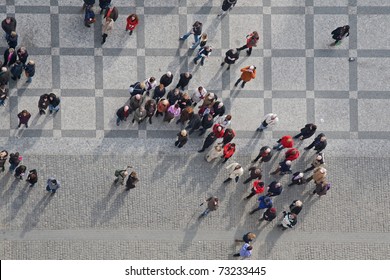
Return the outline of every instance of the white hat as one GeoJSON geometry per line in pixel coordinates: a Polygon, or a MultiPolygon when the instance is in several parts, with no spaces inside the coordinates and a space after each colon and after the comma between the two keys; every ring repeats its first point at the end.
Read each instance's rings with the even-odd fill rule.
{"type": "Polygon", "coordinates": [[[254,70],[255,67],[252,65],[249,67],[250,70],[254,70]]]}
{"type": "Polygon", "coordinates": [[[168,75],[166,76],[170,76],[168,77],[172,76],[172,74],[169,70],[166,74],[168,75]]]}

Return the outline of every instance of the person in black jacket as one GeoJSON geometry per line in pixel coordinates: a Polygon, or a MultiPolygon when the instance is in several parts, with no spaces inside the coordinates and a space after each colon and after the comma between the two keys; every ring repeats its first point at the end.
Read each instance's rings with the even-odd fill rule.
{"type": "Polygon", "coordinates": [[[314,124],[311,123],[307,124],[301,129],[299,134],[295,135],[293,138],[295,139],[300,138],[298,139],[303,140],[311,137],[316,132],[317,126],[314,124]]]}
{"type": "Polygon", "coordinates": [[[60,98],[57,97],[54,93],[50,93],[49,96],[49,113],[52,114],[54,110],[55,112],[55,113],[59,111],[60,107],[60,98]]]}
{"type": "Polygon", "coordinates": [[[224,66],[225,63],[229,65],[228,66],[226,70],[229,70],[231,65],[234,64],[239,57],[239,51],[238,51],[235,49],[229,49],[225,54],[224,62],[221,63],[221,67],[224,66]]]}
{"type": "Polygon", "coordinates": [[[324,133],[320,133],[309,146],[305,147],[304,150],[309,150],[314,147],[314,149],[317,153],[317,154],[324,150],[327,145],[327,143],[326,138],[324,133]]]}
{"type": "Polygon", "coordinates": [[[0,170],[1,168],[0,172],[4,172],[5,170],[5,164],[7,160],[8,156],[8,152],[6,150],[2,150],[0,153],[0,170]]]}
{"type": "Polygon", "coordinates": [[[8,16],[7,18],[2,21],[2,28],[6,34],[6,40],[8,40],[8,38],[10,35],[12,31],[16,31],[16,27],[17,23],[15,18],[13,17],[8,16]]]}
{"type": "Polygon", "coordinates": [[[160,82],[159,86],[158,86],[154,88],[153,98],[157,103],[163,96],[164,98],[164,96],[166,92],[166,90],[163,84],[161,83],[160,82]]]}
{"type": "Polygon", "coordinates": [[[206,149],[212,145],[217,139],[217,138],[214,132],[210,132],[208,136],[206,138],[201,149],[201,150],[197,151],[200,153],[205,151],[205,149],[206,149]]]}
{"type": "Polygon", "coordinates": [[[265,220],[269,222],[270,222],[275,219],[277,215],[276,214],[276,208],[272,207],[271,208],[267,208],[267,210],[263,213],[262,218],[259,219],[259,221],[261,221],[265,220]]]}
{"type": "Polygon", "coordinates": [[[213,118],[211,114],[205,114],[202,118],[201,124],[201,128],[198,130],[200,131],[199,136],[203,135],[206,131],[207,129],[212,127],[214,123],[213,120],[213,118]]]}
{"type": "Polygon", "coordinates": [[[226,111],[226,109],[223,103],[221,102],[223,101],[216,101],[213,105],[213,118],[218,117],[216,116],[220,116],[220,117],[224,115],[226,111]]]}
{"type": "Polygon", "coordinates": [[[283,190],[283,187],[281,183],[276,181],[272,181],[268,186],[267,193],[266,195],[270,197],[277,196],[281,194],[283,190]]]}
{"type": "Polygon", "coordinates": [[[14,31],[13,30],[10,34],[10,36],[8,36],[7,41],[9,48],[13,48],[15,49],[18,44],[18,34],[14,31]]]}
{"type": "Polygon", "coordinates": [[[188,135],[186,130],[180,130],[182,131],[177,134],[178,137],[176,143],[175,141],[175,146],[177,146],[179,148],[183,147],[187,142],[188,140],[188,135]]]}
{"type": "Polygon", "coordinates": [[[178,89],[184,90],[184,89],[189,83],[192,78],[192,74],[188,73],[190,72],[180,73],[180,78],[178,83],[175,88],[180,88],[178,89]]]}
{"type": "Polygon", "coordinates": [[[14,177],[21,180],[22,178],[23,180],[23,175],[25,174],[26,170],[27,169],[25,165],[19,165],[15,170],[15,172],[14,177]]]}
{"type": "Polygon", "coordinates": [[[344,25],[346,26],[336,28],[336,29],[331,32],[332,36],[332,38],[336,41],[330,45],[333,46],[337,45],[337,43],[341,41],[344,37],[348,37],[349,36],[349,32],[350,26],[348,25],[344,25]]]}
{"type": "Polygon", "coordinates": [[[236,5],[237,1],[238,0],[224,0],[222,4],[221,11],[217,16],[218,17],[220,17],[229,11],[236,5]]]}
{"type": "Polygon", "coordinates": [[[9,89],[5,86],[7,85],[0,85],[0,106],[5,106],[5,101],[8,97],[9,89]]]}
{"type": "Polygon", "coordinates": [[[290,212],[297,215],[300,213],[303,207],[303,205],[302,201],[298,200],[294,200],[289,206],[290,212]]]}
{"type": "Polygon", "coordinates": [[[48,108],[49,104],[49,94],[45,94],[41,95],[39,100],[38,102],[38,106],[40,115],[42,115],[46,114],[46,109],[48,108]]]}
{"type": "Polygon", "coordinates": [[[10,77],[10,72],[7,67],[1,67],[0,76],[0,85],[7,85],[9,81],[10,77]]]}
{"type": "Polygon", "coordinates": [[[193,132],[201,127],[201,119],[199,115],[197,114],[192,114],[192,116],[191,116],[188,124],[186,128],[185,126],[185,129],[191,129],[189,130],[189,134],[190,136],[193,132]]]}
{"type": "Polygon", "coordinates": [[[25,65],[24,70],[25,68],[25,74],[28,78],[26,82],[26,83],[30,83],[32,82],[32,78],[35,74],[35,62],[32,60],[31,60],[25,65]]]}
{"type": "Polygon", "coordinates": [[[30,170],[27,178],[26,181],[30,183],[29,187],[35,187],[33,186],[37,183],[38,179],[37,172],[34,168],[33,170],[30,170]]]}
{"type": "Polygon", "coordinates": [[[171,72],[169,70],[167,73],[163,75],[160,79],[160,84],[163,84],[165,88],[169,86],[171,84],[173,80],[173,76],[171,72]]]}
{"type": "Polygon", "coordinates": [[[268,146],[263,146],[260,150],[258,155],[257,156],[252,162],[253,163],[257,162],[260,158],[260,163],[265,162],[266,162],[270,161],[273,155],[272,153],[272,149],[268,146]]]}
{"type": "Polygon", "coordinates": [[[201,33],[202,35],[202,23],[198,21],[196,21],[193,25],[191,30],[182,36],[181,35],[180,40],[185,40],[192,34],[194,35],[194,39],[195,41],[193,45],[192,44],[192,48],[197,48],[195,47],[199,44],[201,33]]]}
{"type": "Polygon", "coordinates": [[[130,112],[129,110],[129,106],[125,105],[118,109],[116,114],[117,116],[116,124],[118,127],[121,121],[126,121],[128,116],[129,116],[130,112]]]}
{"type": "Polygon", "coordinates": [[[28,56],[28,53],[25,47],[22,47],[17,50],[18,61],[19,59],[22,63],[24,65],[26,64],[28,56]]]}
{"type": "Polygon", "coordinates": [[[27,129],[28,127],[28,122],[31,116],[31,115],[27,110],[23,110],[16,116],[19,118],[19,122],[18,127],[19,129],[21,125],[24,124],[27,129]]]}
{"type": "Polygon", "coordinates": [[[12,80],[16,81],[17,80],[21,78],[21,75],[23,71],[23,65],[21,61],[19,60],[18,60],[11,66],[10,71],[12,80]]]}
{"type": "Polygon", "coordinates": [[[206,57],[207,59],[212,51],[212,50],[211,46],[204,46],[204,47],[200,49],[197,55],[194,59],[193,61],[195,65],[197,64],[199,59],[201,60],[200,65],[203,66],[206,57]]]}
{"type": "Polygon", "coordinates": [[[139,180],[137,175],[138,174],[134,171],[130,173],[126,182],[126,191],[130,191],[128,190],[135,188],[136,186],[135,184],[140,181],[139,180]]]}
{"type": "Polygon", "coordinates": [[[4,61],[2,65],[3,67],[6,66],[8,67],[15,63],[17,59],[17,54],[14,48],[10,47],[11,48],[6,49],[4,53],[4,61]]]}
{"type": "Polygon", "coordinates": [[[299,172],[295,172],[292,176],[291,180],[292,182],[287,186],[300,185],[306,183],[306,179],[304,178],[304,174],[305,173],[297,171],[299,172]]]}
{"type": "Polygon", "coordinates": [[[9,157],[9,161],[10,165],[9,170],[11,172],[13,172],[20,163],[21,162],[21,158],[18,152],[14,153],[11,153],[9,157]]]}

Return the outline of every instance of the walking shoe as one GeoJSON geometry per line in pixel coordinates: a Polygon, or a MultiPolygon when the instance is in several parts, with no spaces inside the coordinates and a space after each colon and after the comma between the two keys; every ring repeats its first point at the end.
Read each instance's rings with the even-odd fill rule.
{"type": "Polygon", "coordinates": [[[197,62],[194,58],[193,62],[196,66],[197,64],[197,62]]]}
{"type": "Polygon", "coordinates": [[[241,85],[241,88],[244,88],[245,84],[243,82],[241,85]]]}
{"type": "Polygon", "coordinates": [[[222,62],[220,66],[224,66],[225,62],[222,62]]]}
{"type": "Polygon", "coordinates": [[[149,118],[149,123],[152,124],[152,118],[149,118]]]}

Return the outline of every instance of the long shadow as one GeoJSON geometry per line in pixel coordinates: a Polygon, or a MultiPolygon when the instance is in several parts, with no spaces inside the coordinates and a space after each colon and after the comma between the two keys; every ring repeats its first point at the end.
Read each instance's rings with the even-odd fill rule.
{"type": "Polygon", "coordinates": [[[199,226],[201,223],[206,217],[199,219],[198,220],[198,215],[202,214],[200,213],[202,212],[196,210],[196,211],[192,216],[187,225],[185,229],[185,235],[183,238],[182,242],[178,248],[180,252],[186,252],[191,246],[199,228],[199,226]],[[192,222],[191,226],[189,224],[192,222]]]}
{"type": "Polygon", "coordinates": [[[30,188],[28,183],[27,181],[22,189],[21,188],[18,195],[13,201],[11,204],[11,207],[9,216],[4,219],[4,223],[8,223],[15,219],[18,213],[23,205],[27,200],[32,190],[31,186],[30,188]]]}
{"type": "MultiPolygon", "coordinates": [[[[17,185],[20,183],[20,180],[15,178],[15,179],[11,184],[9,188],[4,192],[1,198],[0,205],[0,207],[2,207],[7,204],[11,201],[11,198],[16,190],[17,185]]],[[[9,176],[13,176],[11,173],[9,176]]]]}
{"type": "Polygon", "coordinates": [[[109,200],[112,198],[115,192],[118,188],[120,186],[118,186],[113,182],[108,192],[105,197],[95,203],[91,211],[91,226],[94,227],[96,226],[98,222],[101,218],[104,212],[107,209],[109,200]]]}
{"type": "Polygon", "coordinates": [[[115,199],[112,203],[110,207],[104,214],[102,218],[100,223],[101,225],[106,223],[110,221],[110,220],[118,214],[120,207],[121,209],[125,201],[125,199],[130,192],[132,190],[128,191],[124,190],[121,193],[117,194],[117,195],[115,199]]]}

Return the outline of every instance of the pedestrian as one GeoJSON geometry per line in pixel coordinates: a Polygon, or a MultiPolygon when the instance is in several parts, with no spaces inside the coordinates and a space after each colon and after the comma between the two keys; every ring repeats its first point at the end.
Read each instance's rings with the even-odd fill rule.
{"type": "Polygon", "coordinates": [[[1,171],[0,172],[4,172],[5,170],[5,164],[7,160],[8,156],[8,152],[6,150],[2,150],[0,153],[0,167],[1,171]]]}
{"type": "Polygon", "coordinates": [[[7,85],[9,81],[10,77],[10,72],[7,67],[1,67],[0,76],[0,85],[7,85]]]}
{"type": "Polygon", "coordinates": [[[298,149],[295,148],[291,148],[287,150],[285,154],[285,160],[288,160],[292,161],[296,160],[299,156],[300,154],[298,149]]]}
{"type": "MultiPolygon", "coordinates": [[[[210,211],[216,211],[218,209],[219,205],[219,199],[216,197],[212,196],[205,200],[206,203],[207,201],[207,208],[205,210],[199,217],[200,218],[207,216],[210,211]]],[[[204,203],[200,204],[203,205],[204,203]]]]}
{"type": "Polygon", "coordinates": [[[149,123],[152,124],[152,118],[156,111],[157,107],[156,101],[154,99],[150,99],[145,103],[146,117],[150,118],[149,119],[149,123]]]}
{"type": "Polygon", "coordinates": [[[251,257],[253,248],[250,244],[246,243],[241,247],[241,248],[239,253],[237,253],[233,254],[233,257],[242,257],[246,258],[251,257]]]}
{"type": "Polygon", "coordinates": [[[101,8],[100,13],[101,14],[103,14],[103,11],[107,10],[109,7],[111,3],[111,0],[99,0],[99,7],[101,8]]]}
{"type": "Polygon", "coordinates": [[[223,146],[224,146],[233,140],[236,134],[234,130],[230,128],[227,128],[224,132],[223,139],[223,143],[222,141],[223,146]]]}
{"type": "Polygon", "coordinates": [[[269,208],[264,212],[262,216],[259,220],[259,221],[263,221],[264,220],[270,222],[275,219],[277,215],[276,214],[277,211],[276,208],[272,207],[270,208],[269,208]]]}
{"type": "Polygon", "coordinates": [[[257,131],[261,132],[268,127],[272,127],[276,125],[279,121],[277,114],[271,113],[264,115],[264,119],[261,124],[256,130],[257,131]]]}
{"type": "Polygon", "coordinates": [[[6,85],[2,84],[4,85],[0,85],[0,106],[4,106],[6,105],[5,100],[8,98],[9,90],[6,86],[6,85]]]}
{"type": "Polygon", "coordinates": [[[297,171],[299,172],[295,172],[292,176],[291,180],[292,182],[287,186],[300,185],[306,183],[306,179],[304,177],[304,173],[297,171]]]}
{"type": "Polygon", "coordinates": [[[222,4],[221,11],[217,16],[217,17],[221,17],[221,16],[226,14],[227,13],[236,5],[237,1],[238,0],[224,0],[222,4]]]}
{"type": "Polygon", "coordinates": [[[324,133],[320,133],[320,134],[316,136],[312,143],[308,146],[303,149],[305,150],[309,150],[314,147],[314,149],[318,155],[322,150],[324,150],[327,145],[327,141],[324,133]]]}
{"type": "Polygon", "coordinates": [[[210,46],[204,46],[204,47],[200,49],[197,55],[194,59],[193,61],[195,65],[197,64],[199,59],[201,60],[200,65],[203,66],[204,64],[205,59],[208,58],[212,51],[212,47],[210,46]]]}
{"type": "Polygon", "coordinates": [[[229,172],[228,178],[224,180],[224,183],[226,183],[233,179],[235,179],[236,184],[237,183],[239,179],[239,177],[243,175],[244,171],[244,170],[241,165],[236,162],[232,162],[234,163],[229,164],[226,168],[229,172]]]}
{"type": "Polygon", "coordinates": [[[291,161],[287,160],[288,161],[284,161],[280,162],[276,170],[270,173],[270,175],[277,175],[275,174],[279,173],[279,175],[290,174],[292,173],[291,168],[291,161]]]}
{"type": "MultiPolygon", "coordinates": [[[[201,121],[201,126],[199,130],[200,131],[199,136],[203,135],[207,130],[208,129],[212,127],[214,123],[213,120],[213,118],[211,114],[204,114],[201,121]]],[[[219,123],[219,125],[223,131],[223,129],[222,125],[220,125],[219,123]]],[[[219,137],[220,134],[221,133],[217,133],[219,137]]]]}
{"type": "Polygon", "coordinates": [[[182,110],[181,111],[180,117],[176,122],[176,124],[182,123],[180,124],[185,125],[187,121],[189,121],[193,114],[194,114],[193,109],[191,106],[188,106],[182,110]]]}
{"type": "Polygon", "coordinates": [[[270,208],[274,205],[273,204],[272,198],[271,198],[267,196],[263,195],[258,198],[259,203],[258,207],[252,210],[249,214],[251,215],[260,210],[270,208]]]}
{"type": "Polygon", "coordinates": [[[231,65],[234,64],[239,57],[239,51],[238,51],[235,49],[230,49],[225,53],[225,57],[224,60],[221,64],[221,68],[226,63],[228,66],[226,70],[229,70],[231,65]]]}
{"type": "Polygon", "coordinates": [[[19,165],[15,170],[15,172],[14,177],[21,180],[23,179],[23,175],[24,176],[27,169],[25,165],[19,165]]]}
{"type": "Polygon", "coordinates": [[[22,161],[22,157],[18,154],[20,153],[18,152],[14,153],[11,153],[9,156],[9,161],[10,165],[9,170],[11,172],[13,172],[20,163],[22,161]]]}
{"type": "Polygon", "coordinates": [[[108,7],[110,8],[105,11],[104,19],[105,18],[110,18],[114,20],[112,21],[116,21],[118,19],[119,13],[118,9],[114,6],[112,7],[108,7]]]}
{"type": "Polygon", "coordinates": [[[145,86],[146,95],[149,95],[151,90],[152,90],[157,86],[157,82],[155,78],[156,77],[150,77],[150,78],[145,80],[144,82],[145,86]]]}
{"type": "Polygon", "coordinates": [[[178,103],[177,103],[170,106],[165,113],[163,122],[170,122],[175,118],[180,116],[181,112],[181,110],[178,103]]]}
{"type": "Polygon", "coordinates": [[[138,124],[139,125],[146,117],[147,113],[144,107],[144,106],[141,105],[136,109],[134,113],[132,123],[134,124],[136,120],[138,124]]]}
{"type": "Polygon", "coordinates": [[[91,27],[91,23],[92,25],[96,20],[94,11],[92,9],[92,5],[87,5],[84,3],[85,10],[84,21],[84,25],[89,28],[91,27]]]}
{"type": "Polygon", "coordinates": [[[171,72],[170,71],[166,72],[163,76],[161,76],[160,80],[160,84],[164,84],[162,85],[166,88],[171,84],[173,80],[173,76],[171,72]]]}
{"type": "Polygon", "coordinates": [[[283,187],[281,183],[276,181],[274,181],[269,184],[267,189],[267,193],[266,195],[270,197],[277,196],[281,194],[283,190],[283,187]]]}
{"type": "Polygon", "coordinates": [[[184,129],[180,131],[177,135],[177,140],[175,142],[175,146],[178,146],[176,147],[181,148],[187,143],[188,139],[188,135],[186,130],[184,129]]]}
{"type": "Polygon", "coordinates": [[[28,127],[28,122],[31,117],[31,115],[27,110],[23,110],[16,116],[18,116],[19,122],[18,127],[16,128],[20,128],[20,127],[23,123],[27,129],[28,127]]]}
{"type": "Polygon", "coordinates": [[[235,143],[227,143],[223,148],[223,154],[222,158],[224,158],[223,162],[221,163],[225,163],[228,159],[232,157],[235,152],[236,147],[235,143]]]}
{"type": "Polygon", "coordinates": [[[332,38],[336,41],[330,45],[333,46],[334,46],[338,45],[339,41],[341,44],[342,39],[349,36],[349,32],[350,26],[348,25],[344,25],[346,26],[339,27],[334,30],[331,32],[332,36],[332,38]]]}
{"type": "Polygon", "coordinates": [[[143,96],[139,94],[137,94],[130,98],[129,106],[130,112],[131,113],[133,112],[140,107],[143,102],[143,96]]]}
{"type": "MultiPolygon", "coordinates": [[[[206,33],[202,33],[201,37],[200,38],[199,45],[200,49],[204,47],[206,44],[208,39],[208,35],[206,33]]],[[[196,48],[197,46],[198,45],[194,44],[190,47],[191,50],[192,48],[192,50],[196,48]]]]}
{"type": "Polygon", "coordinates": [[[60,107],[60,98],[55,95],[54,93],[50,93],[49,96],[49,114],[52,114],[54,110],[54,113],[57,113],[59,111],[60,107]]]}
{"type": "Polygon", "coordinates": [[[157,103],[163,96],[164,98],[164,96],[166,92],[165,86],[161,83],[160,82],[159,86],[155,87],[153,93],[153,98],[157,103]]]}
{"type": "Polygon", "coordinates": [[[132,35],[134,30],[138,24],[139,23],[139,19],[137,15],[135,14],[131,14],[127,17],[126,24],[126,31],[130,31],[129,32],[130,37],[132,35]]]}
{"type": "Polygon", "coordinates": [[[60,182],[53,177],[50,177],[47,181],[47,183],[46,190],[52,194],[56,193],[56,192],[61,186],[60,182]]]}
{"type": "Polygon", "coordinates": [[[247,56],[250,56],[252,51],[252,48],[256,46],[257,46],[257,42],[259,41],[259,35],[257,31],[253,31],[252,33],[247,35],[246,38],[247,39],[246,44],[239,48],[237,48],[237,51],[240,51],[248,48],[247,52],[247,56]]]}
{"type": "Polygon", "coordinates": [[[253,79],[255,79],[256,75],[256,67],[252,65],[245,67],[240,70],[242,73],[240,77],[236,82],[234,85],[236,87],[242,80],[241,88],[244,88],[245,84],[253,79]]]}
{"type": "Polygon", "coordinates": [[[326,182],[316,184],[316,186],[315,190],[311,193],[316,194],[320,196],[325,195],[326,195],[328,190],[330,189],[331,185],[332,184],[328,183],[325,181],[326,182]]]}
{"type": "Polygon", "coordinates": [[[143,95],[143,94],[145,91],[145,83],[143,82],[137,82],[131,85],[130,84],[129,90],[131,97],[137,94],[143,95]]]}
{"type": "Polygon", "coordinates": [[[103,45],[106,41],[107,38],[110,33],[111,35],[114,25],[114,20],[111,18],[110,17],[106,17],[102,26],[102,40],[101,44],[103,45]]]}
{"type": "MultiPolygon", "coordinates": [[[[209,147],[215,142],[217,138],[214,132],[210,132],[206,138],[200,151],[199,149],[198,151],[200,153],[204,151],[209,147]]],[[[222,154],[223,156],[223,151],[222,154]]]]}
{"type": "Polygon", "coordinates": [[[20,47],[17,51],[18,60],[20,60],[20,61],[24,66],[27,63],[28,53],[26,48],[24,47],[20,47]]]}
{"type": "Polygon", "coordinates": [[[310,124],[306,124],[301,130],[300,128],[300,133],[296,135],[292,138],[297,139],[303,140],[311,137],[316,131],[317,127],[315,124],[311,123],[308,123],[310,124]]]}
{"type": "Polygon", "coordinates": [[[192,74],[188,73],[190,72],[180,73],[180,78],[178,84],[177,83],[176,88],[178,88],[182,90],[187,86],[189,82],[192,78],[192,74]]]}
{"type": "Polygon", "coordinates": [[[290,212],[296,215],[298,215],[301,211],[303,207],[303,204],[301,200],[294,200],[289,206],[290,212]]]}
{"type": "Polygon", "coordinates": [[[4,53],[4,63],[3,61],[2,67],[7,66],[5,67],[9,67],[15,63],[17,59],[17,54],[14,48],[10,47],[11,48],[7,48],[4,53]]]}
{"type": "Polygon", "coordinates": [[[315,155],[315,157],[311,164],[312,165],[303,171],[305,173],[314,169],[317,167],[321,167],[325,165],[324,154],[325,153],[320,152],[319,154],[315,155]]]}
{"type": "Polygon", "coordinates": [[[18,60],[11,66],[10,71],[12,80],[16,81],[16,80],[20,79],[23,72],[23,65],[21,61],[19,60],[18,60]]]}
{"type": "Polygon", "coordinates": [[[2,29],[4,30],[5,34],[5,35],[6,41],[10,35],[12,31],[16,31],[16,27],[17,23],[15,18],[10,16],[7,16],[2,22],[2,29]]]}
{"type": "Polygon", "coordinates": [[[190,136],[193,132],[201,127],[201,119],[199,115],[197,114],[192,114],[192,116],[191,116],[187,126],[184,128],[188,130],[189,128],[189,134],[190,136]]]}
{"type": "Polygon", "coordinates": [[[220,117],[224,115],[226,111],[226,107],[224,105],[221,101],[216,101],[213,105],[213,118],[218,117],[220,117]]]}
{"type": "Polygon", "coordinates": [[[34,186],[37,182],[38,181],[38,177],[36,169],[32,169],[31,171],[30,169],[28,176],[26,180],[29,184],[30,183],[29,187],[34,187],[34,186]]]}
{"type": "Polygon", "coordinates": [[[294,146],[294,142],[291,136],[290,135],[286,135],[284,136],[278,140],[277,139],[277,144],[273,146],[273,149],[275,149],[279,151],[285,148],[292,148],[294,146]]]}
{"type": "Polygon", "coordinates": [[[130,107],[126,105],[124,106],[123,106],[117,110],[116,115],[117,117],[116,124],[118,127],[121,121],[126,121],[130,113],[129,108],[130,107]]]}
{"type": "Polygon", "coordinates": [[[217,123],[213,125],[213,131],[217,137],[218,138],[223,138],[224,134],[224,130],[222,126],[217,123]]]}
{"type": "Polygon", "coordinates": [[[190,95],[186,92],[184,92],[181,96],[178,102],[179,106],[181,109],[182,110],[187,107],[192,105],[192,101],[190,95]]]}
{"type": "Polygon", "coordinates": [[[265,189],[264,182],[263,182],[260,180],[255,180],[253,183],[250,194],[243,199],[248,200],[255,195],[263,193],[265,189]]]}
{"type": "Polygon", "coordinates": [[[201,107],[212,107],[217,99],[217,97],[214,93],[210,92],[208,92],[204,97],[203,102],[201,107]]]}
{"type": "Polygon", "coordinates": [[[231,121],[232,117],[229,113],[229,115],[225,115],[221,116],[215,118],[215,123],[217,123],[223,127],[223,129],[224,129],[230,128],[231,124],[231,121]]]}
{"type": "Polygon", "coordinates": [[[223,148],[221,144],[217,144],[212,148],[214,149],[210,149],[210,150],[205,157],[205,158],[207,162],[211,162],[213,160],[217,158],[220,158],[223,154],[223,148]]]}
{"type": "Polygon", "coordinates": [[[202,33],[202,23],[198,21],[196,21],[193,25],[191,30],[179,38],[181,40],[185,40],[192,34],[194,35],[194,39],[195,41],[192,46],[194,48],[196,48],[198,44],[199,46],[200,36],[202,33]]]}
{"type": "Polygon", "coordinates": [[[170,104],[167,99],[163,98],[161,99],[160,99],[157,105],[157,110],[155,116],[158,117],[160,115],[164,115],[169,107],[170,105],[170,104]]]}
{"type": "Polygon", "coordinates": [[[252,233],[253,232],[249,232],[245,234],[244,234],[242,238],[243,239],[235,239],[235,242],[239,242],[252,243],[256,238],[256,234],[252,233]]]}
{"type": "Polygon", "coordinates": [[[260,158],[260,163],[265,162],[266,162],[270,161],[273,155],[272,153],[272,149],[268,146],[262,146],[260,150],[258,155],[257,156],[253,161],[252,159],[252,163],[253,163],[257,162],[260,158]]]}
{"type": "Polygon", "coordinates": [[[242,183],[246,184],[250,182],[251,180],[255,180],[256,179],[261,180],[262,176],[262,169],[261,171],[260,167],[253,166],[249,168],[249,177],[242,183]]]}
{"type": "Polygon", "coordinates": [[[27,78],[27,79],[26,83],[30,83],[32,82],[32,78],[35,74],[35,62],[33,60],[29,60],[29,62],[25,65],[24,69],[25,71],[25,75],[27,78]]]}
{"type": "Polygon", "coordinates": [[[91,7],[95,4],[95,0],[83,0],[84,3],[82,9],[86,9],[88,7],[86,6],[91,6],[91,7]]]}
{"type": "Polygon", "coordinates": [[[282,221],[281,224],[277,224],[279,225],[277,226],[282,228],[282,230],[287,230],[285,229],[291,228],[295,226],[297,222],[297,215],[293,213],[289,212],[283,211],[283,214],[284,216],[282,221]]]}
{"type": "Polygon", "coordinates": [[[177,88],[170,90],[167,95],[167,99],[169,102],[169,104],[174,104],[180,100],[182,94],[178,88],[177,88]]]}
{"type": "Polygon", "coordinates": [[[128,177],[127,181],[126,182],[126,191],[130,191],[129,190],[134,188],[136,187],[136,183],[140,182],[139,181],[139,179],[137,173],[134,171],[132,171],[128,177]]]}
{"type": "Polygon", "coordinates": [[[7,41],[9,48],[11,48],[15,49],[17,47],[18,43],[18,34],[14,31],[13,30],[10,34],[10,35],[7,40],[7,41]]]}
{"type": "Polygon", "coordinates": [[[306,182],[309,182],[314,179],[314,183],[317,184],[324,183],[326,179],[327,174],[327,170],[323,167],[319,167],[315,168],[312,175],[306,179],[306,182]]]}
{"type": "Polygon", "coordinates": [[[191,96],[192,104],[194,107],[201,101],[202,101],[207,93],[207,91],[204,87],[200,86],[194,91],[194,92],[191,96]]]}
{"type": "Polygon", "coordinates": [[[115,186],[116,185],[119,184],[124,185],[124,181],[126,178],[128,174],[128,171],[126,171],[130,168],[132,168],[133,167],[129,165],[124,169],[117,169],[114,174],[116,178],[114,181],[115,186]]]}
{"type": "Polygon", "coordinates": [[[45,115],[47,107],[49,107],[49,96],[46,92],[39,97],[38,106],[40,116],[41,115],[45,115]]]}

